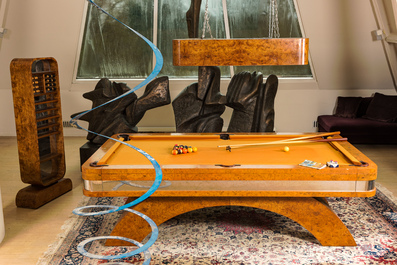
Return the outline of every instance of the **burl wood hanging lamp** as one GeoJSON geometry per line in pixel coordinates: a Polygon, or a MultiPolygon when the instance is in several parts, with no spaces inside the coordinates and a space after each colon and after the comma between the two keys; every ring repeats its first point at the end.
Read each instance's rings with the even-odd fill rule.
{"type": "Polygon", "coordinates": [[[201,0],[192,0],[191,7],[187,13],[187,17],[189,33],[189,39],[177,39],[173,40],[173,64],[177,66],[241,66],[264,65],[304,65],[308,64],[308,56],[309,38],[279,38],[277,12],[277,0],[271,0],[274,17],[269,26],[269,38],[227,39],[204,39],[206,27],[210,32],[208,13],[208,0],[206,5],[205,12],[203,34],[203,38],[198,39],[198,19],[200,10],[201,0]]]}

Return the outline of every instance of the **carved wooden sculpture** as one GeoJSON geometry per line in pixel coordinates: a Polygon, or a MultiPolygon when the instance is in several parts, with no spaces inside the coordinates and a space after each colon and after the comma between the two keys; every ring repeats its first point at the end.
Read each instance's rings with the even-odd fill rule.
{"type": "Polygon", "coordinates": [[[232,79],[229,85],[227,93],[227,105],[234,109],[230,122],[228,131],[243,132],[247,132],[251,131],[252,125],[252,118],[254,115],[255,109],[258,99],[258,95],[263,83],[263,77],[262,73],[256,73],[242,72],[235,75],[232,79]]]}
{"type": "MultiPolygon", "coordinates": [[[[81,117],[80,119],[89,122],[88,130],[108,136],[110,136],[118,132],[137,132],[137,128],[132,124],[128,123],[125,109],[137,99],[136,93],[132,93],[118,100],[108,104],[104,107],[100,108],[95,108],[129,91],[130,90],[125,83],[121,83],[111,82],[109,79],[103,78],[97,84],[94,90],[83,94],[83,97],[92,101],[92,107],[94,110],[81,117]]],[[[87,138],[91,143],[98,144],[103,144],[107,139],[96,134],[88,133],[87,138]]],[[[73,117],[81,113],[76,113],[71,116],[73,117]]]]}
{"type": "MultiPolygon", "coordinates": [[[[198,83],[193,83],[182,91],[172,103],[174,111],[177,132],[218,132],[222,131],[223,123],[223,119],[219,117],[223,114],[225,107],[225,98],[220,92],[220,71],[219,67],[214,67],[200,66],[198,69],[198,83]]],[[[201,2],[201,0],[191,0],[191,5],[186,14],[188,33],[189,38],[198,38],[198,26],[201,2]]]]}
{"type": "Polygon", "coordinates": [[[220,94],[220,77],[219,68],[213,66],[228,65],[292,65],[307,64],[308,56],[308,39],[198,39],[198,23],[200,11],[201,0],[191,0],[191,7],[186,13],[189,39],[183,40],[173,40],[173,64],[180,66],[199,66],[198,82],[187,87],[173,102],[177,132],[221,132],[223,121],[220,115],[225,111],[219,106],[223,104],[234,109],[227,132],[274,132],[274,102],[278,85],[278,78],[274,75],[270,75],[265,85],[263,83],[263,74],[243,72],[235,75],[229,85],[226,97],[220,94]],[[217,74],[208,74],[216,69],[217,74]]]}
{"type": "Polygon", "coordinates": [[[189,9],[186,14],[187,25],[188,29],[188,34],[189,38],[197,38],[198,36],[198,30],[200,9],[202,0],[191,0],[191,5],[189,9]]]}
{"type": "Polygon", "coordinates": [[[72,189],[72,183],[70,179],[63,178],[65,173],[65,161],[63,135],[58,67],[56,60],[53,58],[26,58],[12,60],[10,67],[16,126],[21,179],[23,182],[31,185],[19,191],[16,197],[16,204],[19,207],[30,208],[38,208],[72,189]]]}
{"type": "MultiPolygon", "coordinates": [[[[131,93],[118,100],[109,103],[100,108],[97,107],[126,93],[131,89],[124,83],[111,82],[107,77],[100,80],[93,91],[85,93],[83,97],[92,101],[92,111],[82,116],[80,119],[89,122],[88,130],[107,136],[111,136],[117,133],[139,132],[136,125],[142,118],[147,110],[165,105],[170,104],[169,83],[168,77],[164,76],[156,79],[147,85],[144,93],[139,99],[135,93],[131,93]]],[[[87,138],[91,143],[102,145],[107,139],[96,134],[88,133],[87,138]]],[[[74,117],[82,112],[71,115],[74,117]]]]}
{"type": "MultiPolygon", "coordinates": [[[[111,82],[107,77],[100,80],[93,91],[85,93],[83,97],[92,101],[92,110],[79,119],[89,122],[88,130],[102,134],[109,137],[117,133],[139,132],[136,125],[143,117],[147,110],[165,105],[170,104],[169,81],[167,76],[163,76],[155,79],[147,85],[144,93],[139,99],[135,93],[131,93],[118,100],[113,101],[97,109],[97,107],[131,90],[125,83],[121,83],[111,82]]],[[[96,134],[88,133],[87,138],[89,141],[80,148],[80,160],[81,166],[107,139],[96,134]]],[[[81,113],[72,114],[72,118],[81,113]]]]}
{"type": "Polygon", "coordinates": [[[274,132],[274,123],[275,117],[274,104],[277,91],[278,87],[278,78],[274,75],[270,75],[266,80],[265,85],[262,85],[262,89],[259,91],[258,100],[256,105],[256,109],[253,118],[253,124],[251,132],[274,132]]]}
{"type": "Polygon", "coordinates": [[[226,97],[227,101],[226,105],[234,109],[228,128],[228,132],[274,132],[274,102],[278,85],[278,78],[274,75],[270,75],[267,79],[266,84],[263,84],[263,77],[262,73],[256,73],[242,72],[235,75],[232,79],[229,85],[226,97]]]}
{"type": "Polygon", "coordinates": [[[220,93],[220,71],[218,67],[200,67],[199,82],[192,84],[186,88],[173,100],[172,104],[174,111],[177,132],[221,132],[223,125],[223,119],[220,117],[223,113],[225,109],[224,103],[225,105],[224,97],[220,93]]]}

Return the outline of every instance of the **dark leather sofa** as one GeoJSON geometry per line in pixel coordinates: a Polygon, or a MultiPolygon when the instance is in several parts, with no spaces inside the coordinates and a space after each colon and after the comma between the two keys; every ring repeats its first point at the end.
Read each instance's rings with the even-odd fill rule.
{"type": "Polygon", "coordinates": [[[342,136],[348,138],[349,143],[360,144],[397,144],[397,96],[385,95],[376,92],[373,97],[338,97],[334,115],[322,115],[317,118],[319,132],[329,132],[340,131],[342,136]]]}

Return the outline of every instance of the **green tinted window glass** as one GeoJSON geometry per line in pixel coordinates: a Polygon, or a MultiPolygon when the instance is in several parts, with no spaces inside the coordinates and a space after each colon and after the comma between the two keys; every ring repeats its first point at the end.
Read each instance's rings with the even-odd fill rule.
{"type": "MultiPolygon", "coordinates": [[[[153,69],[153,54],[149,46],[137,36],[119,23],[105,15],[97,9],[89,5],[78,67],[77,79],[99,78],[104,77],[116,79],[146,78],[153,69]]],[[[97,4],[115,17],[151,40],[154,32],[157,32],[157,45],[164,57],[164,65],[160,75],[166,75],[172,78],[197,78],[198,72],[197,67],[177,67],[172,65],[172,40],[188,38],[186,13],[190,6],[192,0],[158,0],[158,6],[154,6],[154,1],[148,0],[96,0],[97,4]],[[158,23],[155,30],[153,14],[158,14],[158,23]]],[[[269,15],[271,11],[271,0],[226,0],[226,7],[231,38],[260,38],[269,36],[269,15]]],[[[302,37],[293,0],[278,0],[278,12],[280,37],[302,37]]],[[[250,71],[260,71],[266,76],[274,73],[280,77],[312,77],[310,66],[235,66],[233,72],[250,71]]],[[[209,22],[213,38],[226,38],[222,0],[210,0],[208,10],[210,18],[209,22]]],[[[199,27],[199,37],[202,35],[206,0],[202,0],[199,27]]],[[[223,77],[230,77],[230,67],[221,67],[221,73],[223,77]]],[[[211,37],[207,31],[206,38],[211,37]]]]}
{"type": "MultiPolygon", "coordinates": [[[[152,70],[152,50],[143,40],[126,28],[91,5],[89,5],[84,34],[81,50],[77,78],[81,79],[100,78],[104,77],[111,78],[146,78],[152,70]]],[[[150,40],[152,39],[153,33],[153,2],[146,0],[96,0],[96,3],[119,20],[137,31],[150,40]]]]}
{"type": "MultiPolygon", "coordinates": [[[[269,31],[270,17],[272,10],[271,0],[246,0],[242,1],[236,0],[227,0],[227,6],[231,38],[265,38],[269,37],[269,31]]],[[[277,4],[280,38],[301,38],[302,34],[300,29],[299,22],[293,0],[278,0],[277,4]]],[[[235,66],[234,69],[235,73],[245,71],[260,71],[266,76],[273,74],[277,75],[279,77],[311,77],[312,75],[309,64],[304,66],[235,66]]]]}
{"type": "MultiPolygon", "coordinates": [[[[188,32],[186,18],[186,12],[190,9],[191,0],[159,0],[158,31],[158,47],[162,53],[164,58],[164,65],[160,75],[166,75],[170,77],[183,78],[197,78],[198,74],[198,67],[173,66],[172,57],[172,39],[188,39],[188,32]]],[[[225,29],[223,16],[222,1],[211,1],[209,3],[210,26],[212,35],[215,38],[225,38],[225,29]]],[[[203,19],[205,11],[205,0],[204,0],[201,6],[201,14],[199,24],[199,36],[202,37],[203,19]]],[[[223,76],[230,76],[229,67],[221,67],[221,72],[223,76]]],[[[207,31],[206,37],[210,38],[210,34],[207,31]]]]}

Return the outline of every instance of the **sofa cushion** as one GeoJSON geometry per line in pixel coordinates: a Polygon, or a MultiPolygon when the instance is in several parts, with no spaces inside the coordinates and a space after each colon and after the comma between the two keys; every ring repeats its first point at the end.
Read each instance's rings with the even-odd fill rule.
{"type": "Polygon", "coordinates": [[[351,118],[356,118],[362,99],[361,97],[343,97],[339,96],[337,99],[337,105],[336,110],[334,115],[338,117],[351,118]]]}
{"type": "Polygon", "coordinates": [[[388,123],[372,120],[361,118],[352,119],[350,118],[337,117],[333,115],[322,115],[318,117],[318,121],[319,125],[327,131],[339,131],[347,133],[353,133],[371,135],[375,135],[381,133],[386,133],[391,132],[395,135],[397,135],[397,123],[388,123]]]}
{"type": "Polygon", "coordinates": [[[385,122],[393,122],[391,123],[397,122],[397,96],[384,95],[380,93],[375,93],[374,97],[369,105],[365,115],[362,117],[364,118],[376,121],[385,122]]]}
{"type": "Polygon", "coordinates": [[[373,97],[363,97],[360,103],[360,105],[357,112],[356,117],[361,117],[365,115],[369,105],[373,99],[373,97]]]}
{"type": "Polygon", "coordinates": [[[340,131],[342,136],[348,138],[349,143],[364,143],[393,144],[397,143],[397,123],[389,123],[376,121],[363,118],[357,118],[353,119],[349,118],[338,117],[334,115],[322,115],[318,117],[318,128],[319,132],[331,132],[340,131]]]}

